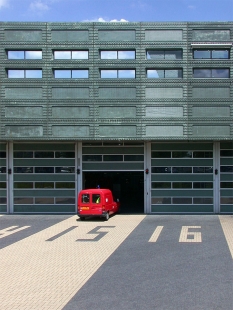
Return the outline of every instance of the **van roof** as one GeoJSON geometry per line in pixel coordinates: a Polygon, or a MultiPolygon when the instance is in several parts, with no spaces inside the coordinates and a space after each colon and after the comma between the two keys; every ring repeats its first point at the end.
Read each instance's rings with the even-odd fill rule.
{"type": "Polygon", "coordinates": [[[80,191],[80,193],[96,193],[94,194],[99,193],[108,193],[112,191],[108,189],[97,188],[93,188],[95,189],[85,189],[80,191]]]}

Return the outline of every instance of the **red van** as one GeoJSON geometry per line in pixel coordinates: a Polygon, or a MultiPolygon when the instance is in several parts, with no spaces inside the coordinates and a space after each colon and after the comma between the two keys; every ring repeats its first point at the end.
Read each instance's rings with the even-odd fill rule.
{"type": "Polygon", "coordinates": [[[79,192],[78,199],[78,203],[77,214],[80,218],[81,220],[85,220],[86,217],[93,216],[104,217],[106,221],[108,220],[110,215],[118,212],[119,210],[119,202],[114,202],[113,197],[111,190],[107,189],[102,189],[96,188],[98,189],[88,189],[82,190],[79,192]]]}

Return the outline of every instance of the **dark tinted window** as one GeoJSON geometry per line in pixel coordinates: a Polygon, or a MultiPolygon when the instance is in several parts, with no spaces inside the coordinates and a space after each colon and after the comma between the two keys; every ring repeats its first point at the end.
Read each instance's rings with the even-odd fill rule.
{"type": "Polygon", "coordinates": [[[193,51],[193,58],[196,59],[229,59],[229,50],[202,50],[198,49],[193,51]]]}
{"type": "Polygon", "coordinates": [[[201,69],[193,69],[193,77],[196,78],[229,78],[230,76],[230,70],[228,68],[210,69],[204,69],[199,68],[201,69]]]}

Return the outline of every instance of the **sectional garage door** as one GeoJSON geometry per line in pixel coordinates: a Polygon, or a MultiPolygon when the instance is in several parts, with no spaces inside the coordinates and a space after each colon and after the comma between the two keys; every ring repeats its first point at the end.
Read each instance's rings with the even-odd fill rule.
{"type": "Polygon", "coordinates": [[[4,213],[7,212],[7,161],[6,144],[4,143],[0,143],[0,212],[4,213]]]}
{"type": "Polygon", "coordinates": [[[233,143],[231,142],[222,142],[220,145],[220,199],[220,212],[223,213],[232,213],[233,211],[233,143]]]}
{"type": "Polygon", "coordinates": [[[63,212],[75,212],[75,144],[63,143],[56,144],[48,143],[16,143],[14,146],[13,158],[14,172],[13,189],[14,187],[13,196],[14,212],[38,213],[43,212],[54,212],[58,213],[63,212]]]}
{"type": "Polygon", "coordinates": [[[213,143],[152,143],[151,148],[151,212],[154,213],[160,212],[177,213],[206,213],[213,212],[213,143]]]}

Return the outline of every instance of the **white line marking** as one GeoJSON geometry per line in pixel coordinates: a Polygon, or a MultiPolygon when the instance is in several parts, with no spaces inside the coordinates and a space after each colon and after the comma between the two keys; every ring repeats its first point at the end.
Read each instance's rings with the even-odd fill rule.
{"type": "Polygon", "coordinates": [[[0,238],[3,238],[15,233],[28,228],[31,226],[21,226],[23,227],[15,226],[11,226],[2,230],[0,230],[0,238]]]}
{"type": "Polygon", "coordinates": [[[164,226],[157,226],[154,232],[148,242],[156,242],[164,226]]]}

